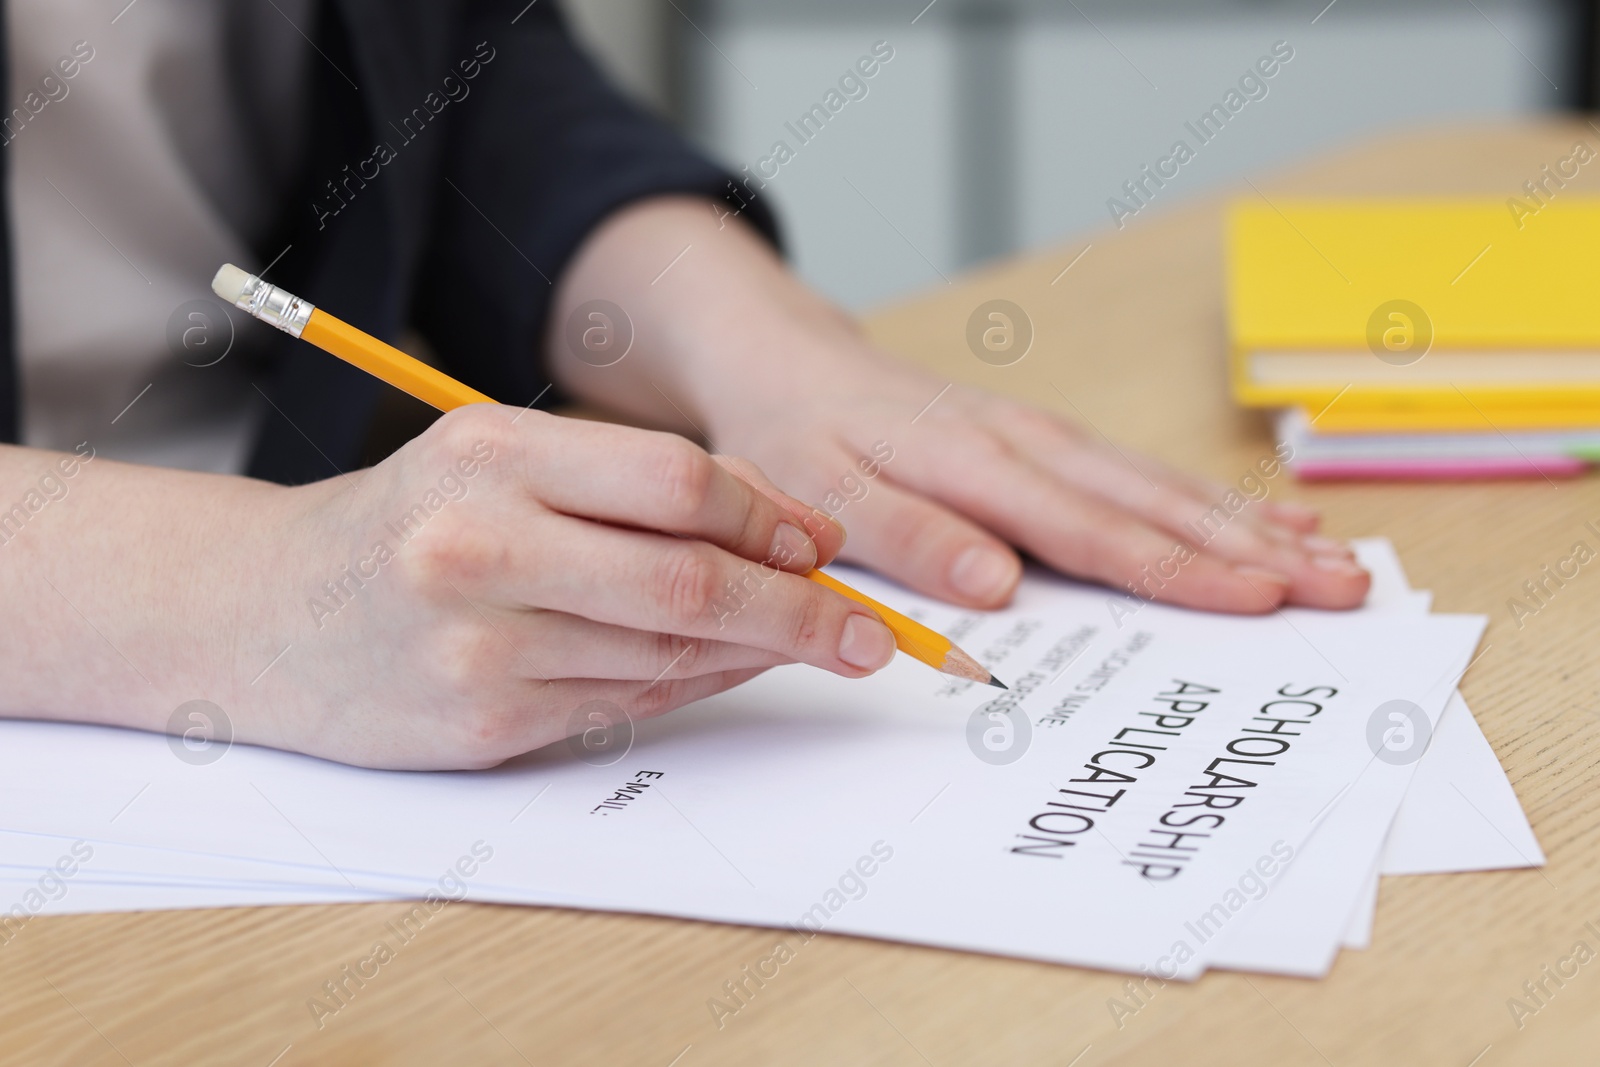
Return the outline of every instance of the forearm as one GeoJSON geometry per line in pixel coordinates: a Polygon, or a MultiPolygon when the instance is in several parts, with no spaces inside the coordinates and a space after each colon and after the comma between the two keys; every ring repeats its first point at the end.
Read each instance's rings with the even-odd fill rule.
{"type": "Polygon", "coordinates": [[[270,525],[284,489],[250,480],[118,464],[96,456],[86,443],[75,456],[0,445],[0,600],[6,611],[6,639],[0,642],[0,713],[11,716],[85,719],[161,730],[178,705],[199,697],[227,705],[251,678],[240,674],[264,666],[276,650],[254,624],[275,615],[270,598],[248,595],[262,576],[278,569],[261,530],[270,525]],[[228,574],[224,558],[250,562],[228,574]]]}
{"type": "Polygon", "coordinates": [[[666,428],[716,435],[718,423],[761,419],[764,407],[792,400],[795,390],[827,378],[828,362],[866,358],[867,345],[846,315],[796,280],[767,243],[739,219],[720,216],[707,201],[675,196],[645,201],[618,212],[589,237],[558,283],[547,340],[550,363],[558,383],[577,397],[666,428]],[[572,353],[568,322],[581,305],[600,298],[623,308],[635,337],[626,357],[610,366],[594,366],[572,353]]]}

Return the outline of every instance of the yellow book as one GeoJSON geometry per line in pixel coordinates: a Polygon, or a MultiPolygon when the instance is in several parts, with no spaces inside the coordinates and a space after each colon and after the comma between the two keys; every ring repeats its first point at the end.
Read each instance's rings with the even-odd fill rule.
{"type": "Polygon", "coordinates": [[[1313,419],[1316,431],[1323,434],[1362,433],[1404,433],[1550,431],[1592,429],[1600,426],[1600,405],[1564,405],[1506,406],[1485,402],[1467,404],[1458,395],[1452,404],[1449,397],[1404,400],[1389,404],[1372,406],[1347,403],[1344,397],[1319,409],[1302,407],[1308,420],[1313,419]]]}
{"type": "Polygon", "coordinates": [[[1346,423],[1332,412],[1349,408],[1356,422],[1383,420],[1382,412],[1410,411],[1419,428],[1448,428],[1452,420],[1481,428],[1490,410],[1518,413],[1523,426],[1560,425],[1581,410],[1600,410],[1600,201],[1556,190],[1539,206],[1521,189],[1512,200],[1254,200],[1235,204],[1228,218],[1227,271],[1230,368],[1235,398],[1249,406],[1301,406],[1319,417],[1318,428],[1346,423]],[[1441,426],[1417,412],[1439,407],[1441,426]]]}

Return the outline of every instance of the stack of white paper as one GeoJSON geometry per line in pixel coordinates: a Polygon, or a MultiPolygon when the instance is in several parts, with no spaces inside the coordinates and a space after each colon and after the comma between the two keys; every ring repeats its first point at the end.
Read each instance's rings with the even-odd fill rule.
{"type": "Polygon", "coordinates": [[[1010,610],[981,616],[924,600],[852,571],[848,580],[949,634],[1014,687],[1007,693],[950,680],[904,658],[871,680],[847,681],[804,667],[778,668],[749,685],[635,727],[632,739],[580,757],[561,744],[490,771],[428,774],[368,771],[239,744],[211,763],[179,758],[168,738],[95,726],[0,722],[0,942],[17,935],[32,915],[61,912],[419,898],[406,932],[457,899],[624,910],[893,939],[1184,979],[1217,967],[1313,976],[1327,972],[1339,949],[1368,943],[1380,875],[1541,865],[1544,860],[1504,772],[1454,686],[1475,655],[1483,619],[1429,614],[1429,595],[1411,591],[1387,542],[1359,546],[1376,582],[1368,607],[1347,614],[1291,610],[1256,619],[1207,615],[1143,603],[1045,575],[1031,575],[1010,610]]]}

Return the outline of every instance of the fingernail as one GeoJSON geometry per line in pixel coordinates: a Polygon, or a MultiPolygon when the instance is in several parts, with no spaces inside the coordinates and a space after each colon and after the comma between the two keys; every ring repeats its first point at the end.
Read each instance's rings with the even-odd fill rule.
{"type": "Polygon", "coordinates": [[[1289,502],[1276,502],[1273,507],[1279,515],[1290,518],[1295,518],[1307,521],[1316,521],[1320,519],[1320,513],[1316,510],[1307,506],[1289,502]]]}
{"type": "Polygon", "coordinates": [[[1300,543],[1307,551],[1315,554],[1336,555],[1348,558],[1353,557],[1353,550],[1345,543],[1334,539],[1316,535],[1305,535],[1300,539],[1300,543]]]}
{"type": "Polygon", "coordinates": [[[1368,573],[1360,565],[1349,559],[1342,556],[1326,555],[1314,555],[1311,560],[1312,564],[1319,569],[1337,575],[1347,577],[1359,577],[1368,573]]]}
{"type": "Polygon", "coordinates": [[[974,600],[989,601],[997,599],[1008,593],[1018,578],[1018,564],[1012,556],[983,545],[973,545],[958,556],[951,568],[949,578],[951,585],[962,594],[974,600]]]}
{"type": "MultiPolygon", "coordinates": [[[[821,507],[811,505],[811,515],[832,526],[839,533],[841,548],[847,539],[847,530],[841,521],[821,507]]],[[[808,531],[811,525],[809,517],[806,523],[808,531]]]]}
{"type": "Polygon", "coordinates": [[[1285,575],[1259,567],[1245,565],[1232,568],[1236,574],[1253,584],[1262,583],[1288,586],[1291,580],[1285,575]]]}
{"type": "Polygon", "coordinates": [[[873,617],[853,613],[847,619],[843,628],[838,654],[841,660],[859,669],[875,671],[887,665],[893,657],[896,648],[894,636],[885,624],[873,617]]]}
{"type": "Polygon", "coordinates": [[[807,570],[815,566],[818,557],[816,548],[811,538],[796,526],[785,522],[777,525],[769,551],[768,561],[784,568],[795,566],[807,570]]]}

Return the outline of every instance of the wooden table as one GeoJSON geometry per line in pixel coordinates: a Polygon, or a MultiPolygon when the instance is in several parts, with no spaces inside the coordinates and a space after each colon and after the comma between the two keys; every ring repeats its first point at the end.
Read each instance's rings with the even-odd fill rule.
{"type": "MultiPolygon", "coordinates": [[[[1563,555],[1600,513],[1600,480],[1454,486],[1364,486],[1274,489],[1323,507],[1335,534],[1391,536],[1416,587],[1435,590],[1437,609],[1488,614],[1487,650],[1461,686],[1510,776],[1550,859],[1547,870],[1384,879],[1372,949],[1346,953],[1323,982],[1211,973],[1193,986],[1167,985],[1119,1030],[1106,1003],[1123,991],[1123,976],[827,935],[818,938],[719,1031],[706,1000],[771,949],[769,930],[547,909],[459,905],[443,912],[319,1031],[306,1004],[324,982],[367,953],[399,905],[297,907],[35,919],[0,955],[0,1054],[6,1064],[445,1064],[592,1063],[695,1067],[707,1064],[1275,1064],[1563,1064],[1600,1062],[1600,960],[1578,971],[1519,1031],[1506,1002],[1581,939],[1600,952],[1586,921],[1600,922],[1600,742],[1599,573],[1584,572],[1519,629],[1506,606],[1523,581],[1563,555]]],[[[1219,196],[1169,210],[1145,210],[1121,231],[1106,229],[979,274],[872,318],[880,342],[946,374],[1067,410],[1053,383],[1094,426],[1121,441],[1233,482],[1270,446],[1265,420],[1232,407],[1224,390],[1219,196]],[[973,359],[962,338],[967,315],[980,302],[997,296],[1020,303],[1037,325],[1033,352],[1013,367],[993,368],[973,359]]],[[[1600,147],[1600,130],[1577,124],[1399,134],[1276,177],[1251,175],[1261,194],[1471,193],[1506,198],[1581,140],[1600,147]]],[[[1600,188],[1600,161],[1559,195],[1600,188]]]]}

